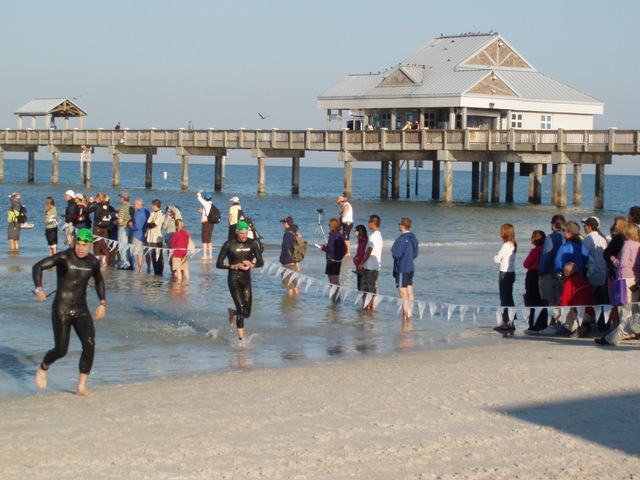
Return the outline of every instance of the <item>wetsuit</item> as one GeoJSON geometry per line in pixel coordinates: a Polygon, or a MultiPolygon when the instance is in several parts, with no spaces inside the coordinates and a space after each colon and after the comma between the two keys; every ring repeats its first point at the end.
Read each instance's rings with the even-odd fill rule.
{"type": "Polygon", "coordinates": [[[228,277],[228,287],[236,308],[236,326],[239,328],[244,328],[244,319],[250,316],[252,304],[251,270],[233,270],[229,266],[241,263],[245,260],[249,260],[253,263],[255,268],[262,267],[264,263],[257,242],[250,239],[243,243],[239,242],[237,238],[227,241],[220,250],[216,265],[217,268],[229,270],[228,277]],[[229,265],[224,263],[225,258],[229,260],[229,265]]]}
{"type": "Polygon", "coordinates": [[[80,373],[89,374],[93,363],[95,344],[95,331],[92,317],[86,301],[86,293],[89,280],[93,277],[97,294],[100,300],[105,300],[105,285],[100,269],[100,263],[91,253],[82,259],[77,257],[73,249],[69,249],[44,259],[34,265],[32,271],[33,281],[36,286],[42,286],[42,271],[56,266],[57,274],[57,291],[53,301],[52,318],[55,346],[44,355],[43,364],[48,366],[66,355],[70,339],[70,332],[72,325],[82,344],[82,352],[80,360],[80,373]]]}

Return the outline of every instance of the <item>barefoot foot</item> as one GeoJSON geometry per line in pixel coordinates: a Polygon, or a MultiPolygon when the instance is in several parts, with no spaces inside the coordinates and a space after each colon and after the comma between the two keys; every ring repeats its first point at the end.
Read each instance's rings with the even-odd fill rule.
{"type": "Polygon", "coordinates": [[[36,384],[39,389],[46,389],[47,387],[47,373],[48,367],[46,370],[42,368],[42,364],[41,363],[38,367],[36,375],[36,384]]]}

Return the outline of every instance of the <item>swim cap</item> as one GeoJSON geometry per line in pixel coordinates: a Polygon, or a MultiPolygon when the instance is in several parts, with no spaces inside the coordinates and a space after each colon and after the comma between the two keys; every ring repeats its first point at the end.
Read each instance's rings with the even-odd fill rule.
{"type": "Polygon", "coordinates": [[[203,198],[209,200],[211,200],[212,197],[210,193],[206,193],[202,195],[203,198]]]}
{"type": "Polygon", "coordinates": [[[91,245],[93,242],[93,234],[91,230],[87,228],[83,228],[78,231],[76,235],[76,239],[77,243],[83,244],[87,244],[91,245]]]}
{"type": "Polygon", "coordinates": [[[249,228],[248,224],[244,221],[241,221],[236,224],[236,231],[248,231],[249,229],[249,228]]]}

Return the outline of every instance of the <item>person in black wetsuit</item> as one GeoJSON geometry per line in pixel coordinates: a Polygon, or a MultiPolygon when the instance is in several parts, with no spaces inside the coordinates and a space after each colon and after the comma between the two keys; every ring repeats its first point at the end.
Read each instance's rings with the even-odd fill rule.
{"type": "Polygon", "coordinates": [[[100,267],[100,263],[90,252],[93,241],[93,235],[90,229],[82,229],[77,232],[74,247],[44,259],[34,265],[32,271],[36,298],[40,301],[46,301],[46,295],[42,285],[42,271],[56,266],[57,276],[57,289],[52,308],[52,319],[55,347],[47,352],[37,370],[36,383],[41,390],[46,388],[48,370],[52,363],[66,355],[70,339],[71,326],[73,327],[82,344],[82,352],[80,360],[78,386],[77,394],[83,396],[93,396],[88,391],[86,385],[93,363],[95,346],[95,328],[86,300],[86,294],[89,280],[93,278],[100,303],[94,313],[95,320],[99,322],[106,314],[105,286],[100,267]]]}
{"type": "Polygon", "coordinates": [[[252,304],[251,269],[262,267],[264,263],[257,242],[248,238],[249,226],[245,221],[239,221],[236,226],[236,238],[228,241],[221,247],[217,260],[216,267],[222,269],[228,269],[228,287],[236,308],[235,310],[229,308],[229,322],[232,326],[235,317],[239,340],[244,339],[244,319],[250,316],[252,304]],[[224,263],[226,258],[228,261],[228,265],[224,263]]]}

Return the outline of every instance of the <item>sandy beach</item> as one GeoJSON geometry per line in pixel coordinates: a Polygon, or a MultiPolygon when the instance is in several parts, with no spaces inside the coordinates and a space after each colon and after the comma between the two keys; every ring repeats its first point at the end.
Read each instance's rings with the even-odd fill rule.
{"type": "Polygon", "coordinates": [[[5,478],[358,478],[369,479],[434,478],[637,478],[640,471],[640,438],[637,431],[639,392],[637,369],[640,352],[637,340],[615,349],[594,347],[591,339],[511,338],[501,338],[487,345],[422,351],[398,355],[268,369],[247,370],[172,380],[94,388],[95,398],[80,398],[67,391],[51,391],[24,398],[1,398],[0,477],[5,478]]]}

